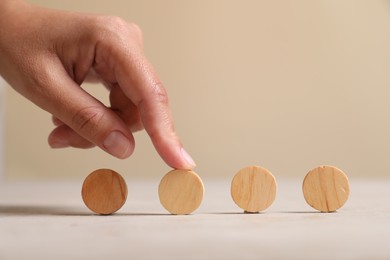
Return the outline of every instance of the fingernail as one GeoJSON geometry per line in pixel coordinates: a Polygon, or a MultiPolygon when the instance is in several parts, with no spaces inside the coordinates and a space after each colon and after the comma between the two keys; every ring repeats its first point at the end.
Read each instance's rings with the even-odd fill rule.
{"type": "Polygon", "coordinates": [[[68,140],[64,139],[56,138],[58,139],[51,138],[50,140],[49,138],[49,143],[50,147],[55,149],[56,148],[65,148],[70,146],[68,140]]]}
{"type": "Polygon", "coordinates": [[[189,168],[191,169],[195,167],[196,165],[193,159],[192,158],[187,152],[184,148],[181,148],[181,152],[183,157],[186,161],[190,167],[189,168]]]}
{"type": "Polygon", "coordinates": [[[110,133],[103,143],[104,148],[112,155],[118,158],[122,159],[126,158],[130,155],[130,151],[131,145],[129,140],[122,133],[118,131],[113,131],[115,132],[110,133]]]}

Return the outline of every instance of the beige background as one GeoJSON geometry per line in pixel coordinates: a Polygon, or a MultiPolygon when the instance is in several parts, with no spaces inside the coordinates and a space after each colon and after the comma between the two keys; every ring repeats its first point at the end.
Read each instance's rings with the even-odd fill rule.
{"type": "MultiPolygon", "coordinates": [[[[154,0],[124,1],[68,1],[37,0],[32,2],[55,8],[118,15],[140,25],[144,32],[146,53],[167,87],[178,133],[186,147],[198,164],[196,171],[202,176],[225,176],[229,178],[241,167],[251,164],[263,165],[277,176],[302,176],[311,168],[320,164],[333,164],[344,170],[350,176],[389,176],[390,160],[390,98],[390,6],[388,1],[205,1],[158,1],[154,0]]],[[[84,177],[92,170],[102,167],[112,168],[128,176],[161,176],[169,169],[157,155],[145,133],[136,134],[137,147],[134,156],[124,161],[111,158],[98,150],[51,150],[45,141],[52,127],[49,116],[9,89],[7,94],[6,145],[6,170],[8,178],[45,178],[84,177]]],[[[96,95],[106,100],[106,92],[101,86],[86,86],[96,95]]]]}

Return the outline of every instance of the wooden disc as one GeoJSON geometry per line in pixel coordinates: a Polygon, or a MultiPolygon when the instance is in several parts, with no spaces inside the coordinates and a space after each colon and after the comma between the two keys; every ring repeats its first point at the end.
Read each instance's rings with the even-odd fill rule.
{"type": "Polygon", "coordinates": [[[111,214],[119,210],[124,204],[127,198],[127,187],[125,181],[120,174],[112,170],[106,169],[100,169],[95,171],[88,175],[83,184],[82,189],[82,198],[86,206],[92,211],[99,214],[105,214],[103,215],[111,214]]]}
{"type": "Polygon", "coordinates": [[[257,166],[250,166],[242,169],[235,175],[232,181],[231,186],[231,195],[235,203],[246,212],[250,213],[254,213],[262,211],[269,207],[274,201],[276,196],[277,186],[275,179],[271,172],[264,168],[257,166]]]}
{"type": "Polygon", "coordinates": [[[322,212],[331,212],[335,211],[343,206],[347,200],[349,196],[350,190],[348,179],[345,173],[339,169],[335,167],[331,166],[320,166],[313,169],[308,173],[304,179],[302,187],[304,196],[307,203],[312,207],[322,212]]]}
{"type": "Polygon", "coordinates": [[[204,193],[204,187],[201,179],[196,173],[192,171],[182,170],[172,170],[165,175],[160,182],[158,190],[159,194],[159,198],[161,203],[164,208],[172,214],[179,215],[185,214],[189,214],[196,210],[200,205],[202,201],[204,193]]]}

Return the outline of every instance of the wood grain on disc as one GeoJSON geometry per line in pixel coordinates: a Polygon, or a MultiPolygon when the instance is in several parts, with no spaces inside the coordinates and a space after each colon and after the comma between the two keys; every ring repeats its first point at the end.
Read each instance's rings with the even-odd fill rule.
{"type": "Polygon", "coordinates": [[[95,171],[88,175],[83,184],[82,189],[82,197],[85,204],[90,210],[96,213],[105,215],[114,213],[120,209],[124,204],[127,198],[127,187],[125,181],[120,174],[112,170],[106,169],[100,169],[95,171]]]}
{"type": "Polygon", "coordinates": [[[308,204],[312,207],[322,212],[331,212],[335,211],[343,206],[346,202],[349,196],[350,190],[348,179],[345,173],[339,169],[335,167],[331,166],[321,166],[311,170],[304,179],[302,187],[305,199],[308,204]]]}
{"type": "Polygon", "coordinates": [[[275,179],[271,172],[264,168],[257,166],[250,166],[242,169],[235,175],[232,181],[231,186],[231,195],[235,203],[246,212],[254,213],[262,211],[269,207],[273,202],[276,196],[277,186],[275,179]]]}
{"type": "Polygon", "coordinates": [[[182,170],[172,170],[163,177],[161,181],[158,189],[160,202],[164,208],[172,214],[179,215],[185,214],[189,214],[196,210],[200,205],[202,201],[204,193],[204,187],[201,179],[196,173],[192,171],[182,170]]]}

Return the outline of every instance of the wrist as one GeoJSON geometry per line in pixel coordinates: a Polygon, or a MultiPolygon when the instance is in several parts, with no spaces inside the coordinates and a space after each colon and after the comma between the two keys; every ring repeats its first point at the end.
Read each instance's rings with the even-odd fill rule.
{"type": "Polygon", "coordinates": [[[33,5],[30,4],[22,0],[0,0],[0,32],[2,31],[1,30],[12,26],[18,24],[22,24],[24,21],[24,17],[33,9],[33,5]]]}
{"type": "Polygon", "coordinates": [[[29,4],[21,0],[1,0],[0,3],[0,21],[5,17],[11,15],[20,11],[29,5],[29,4]]]}
{"type": "Polygon", "coordinates": [[[6,78],[4,74],[9,63],[12,59],[6,54],[10,54],[16,47],[20,41],[16,37],[21,34],[22,28],[28,24],[26,20],[29,15],[32,5],[29,4],[21,0],[0,0],[0,62],[0,75],[6,78]]]}

